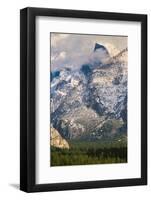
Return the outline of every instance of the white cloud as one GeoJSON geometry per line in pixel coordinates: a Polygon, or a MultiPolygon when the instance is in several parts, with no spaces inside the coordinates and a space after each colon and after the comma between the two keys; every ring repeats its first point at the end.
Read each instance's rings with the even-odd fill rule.
{"type": "Polygon", "coordinates": [[[70,34],[66,34],[52,33],[51,36],[51,70],[56,69],[64,67],[70,67],[75,68],[75,69],[79,67],[83,64],[88,62],[94,55],[92,57],[92,53],[96,42],[101,44],[105,46],[108,50],[108,51],[112,57],[113,56],[117,54],[123,49],[127,46],[127,37],[120,37],[106,36],[90,35],[70,34]]]}
{"type": "Polygon", "coordinates": [[[120,50],[116,48],[113,44],[109,43],[105,43],[106,48],[107,48],[109,53],[112,57],[116,55],[120,52],[120,50]]]}
{"type": "Polygon", "coordinates": [[[57,46],[59,43],[59,42],[63,40],[69,36],[68,34],[63,34],[51,33],[51,37],[52,37],[51,43],[53,47],[57,46]]]}
{"type": "Polygon", "coordinates": [[[65,59],[66,57],[66,52],[64,51],[60,53],[59,56],[61,59],[65,59]]]}

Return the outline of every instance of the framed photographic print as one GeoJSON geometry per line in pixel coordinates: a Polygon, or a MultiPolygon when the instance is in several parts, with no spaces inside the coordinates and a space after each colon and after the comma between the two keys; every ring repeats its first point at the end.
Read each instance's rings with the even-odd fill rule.
{"type": "Polygon", "coordinates": [[[147,16],[140,14],[129,14],[86,11],[50,9],[44,8],[26,8],[21,10],[20,15],[20,128],[20,189],[27,192],[33,192],[78,189],[113,187],[140,185],[147,185],[147,16]]]}

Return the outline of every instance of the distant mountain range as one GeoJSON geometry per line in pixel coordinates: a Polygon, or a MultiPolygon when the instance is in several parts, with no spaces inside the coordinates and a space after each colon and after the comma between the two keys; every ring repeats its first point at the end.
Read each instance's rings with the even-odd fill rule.
{"type": "Polygon", "coordinates": [[[127,48],[123,50],[115,56],[111,57],[108,51],[105,46],[96,43],[94,48],[93,55],[93,59],[87,63],[83,64],[79,69],[74,70],[69,67],[56,71],[51,71],[51,89],[50,87],[51,97],[50,99],[51,103],[51,126],[55,128],[59,132],[63,138],[70,139],[86,139],[91,140],[95,139],[110,138],[116,134],[127,134],[127,64],[127,60],[128,52],[127,48]]]}

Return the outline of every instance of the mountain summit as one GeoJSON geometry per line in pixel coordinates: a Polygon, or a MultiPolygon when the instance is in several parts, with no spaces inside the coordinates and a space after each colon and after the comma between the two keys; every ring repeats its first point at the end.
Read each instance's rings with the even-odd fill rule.
{"type": "Polygon", "coordinates": [[[108,51],[103,45],[96,43],[95,42],[94,52],[98,50],[101,50],[106,52],[107,54],[108,52],[108,51]]]}

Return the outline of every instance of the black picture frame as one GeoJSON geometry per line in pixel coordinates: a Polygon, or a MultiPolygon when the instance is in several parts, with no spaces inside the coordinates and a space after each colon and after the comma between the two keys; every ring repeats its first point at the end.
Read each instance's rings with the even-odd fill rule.
{"type": "Polygon", "coordinates": [[[48,191],[67,190],[82,189],[99,188],[143,185],[147,185],[147,15],[139,14],[112,13],[110,12],[100,12],[76,10],[51,9],[45,8],[35,8],[29,7],[27,8],[21,9],[20,14],[20,190],[27,192],[41,192],[48,191]],[[65,17],[72,18],[95,19],[124,21],[137,22],[141,22],[141,156],[141,178],[124,179],[112,180],[106,180],[82,182],[59,183],[45,184],[36,184],[35,180],[36,178],[36,169],[35,156],[36,152],[35,148],[36,142],[35,144],[36,131],[35,127],[36,123],[35,118],[35,113],[36,109],[35,105],[36,99],[35,90],[36,86],[35,82],[36,78],[35,71],[36,73],[35,56],[35,22],[36,16],[44,16],[65,17]]]}

